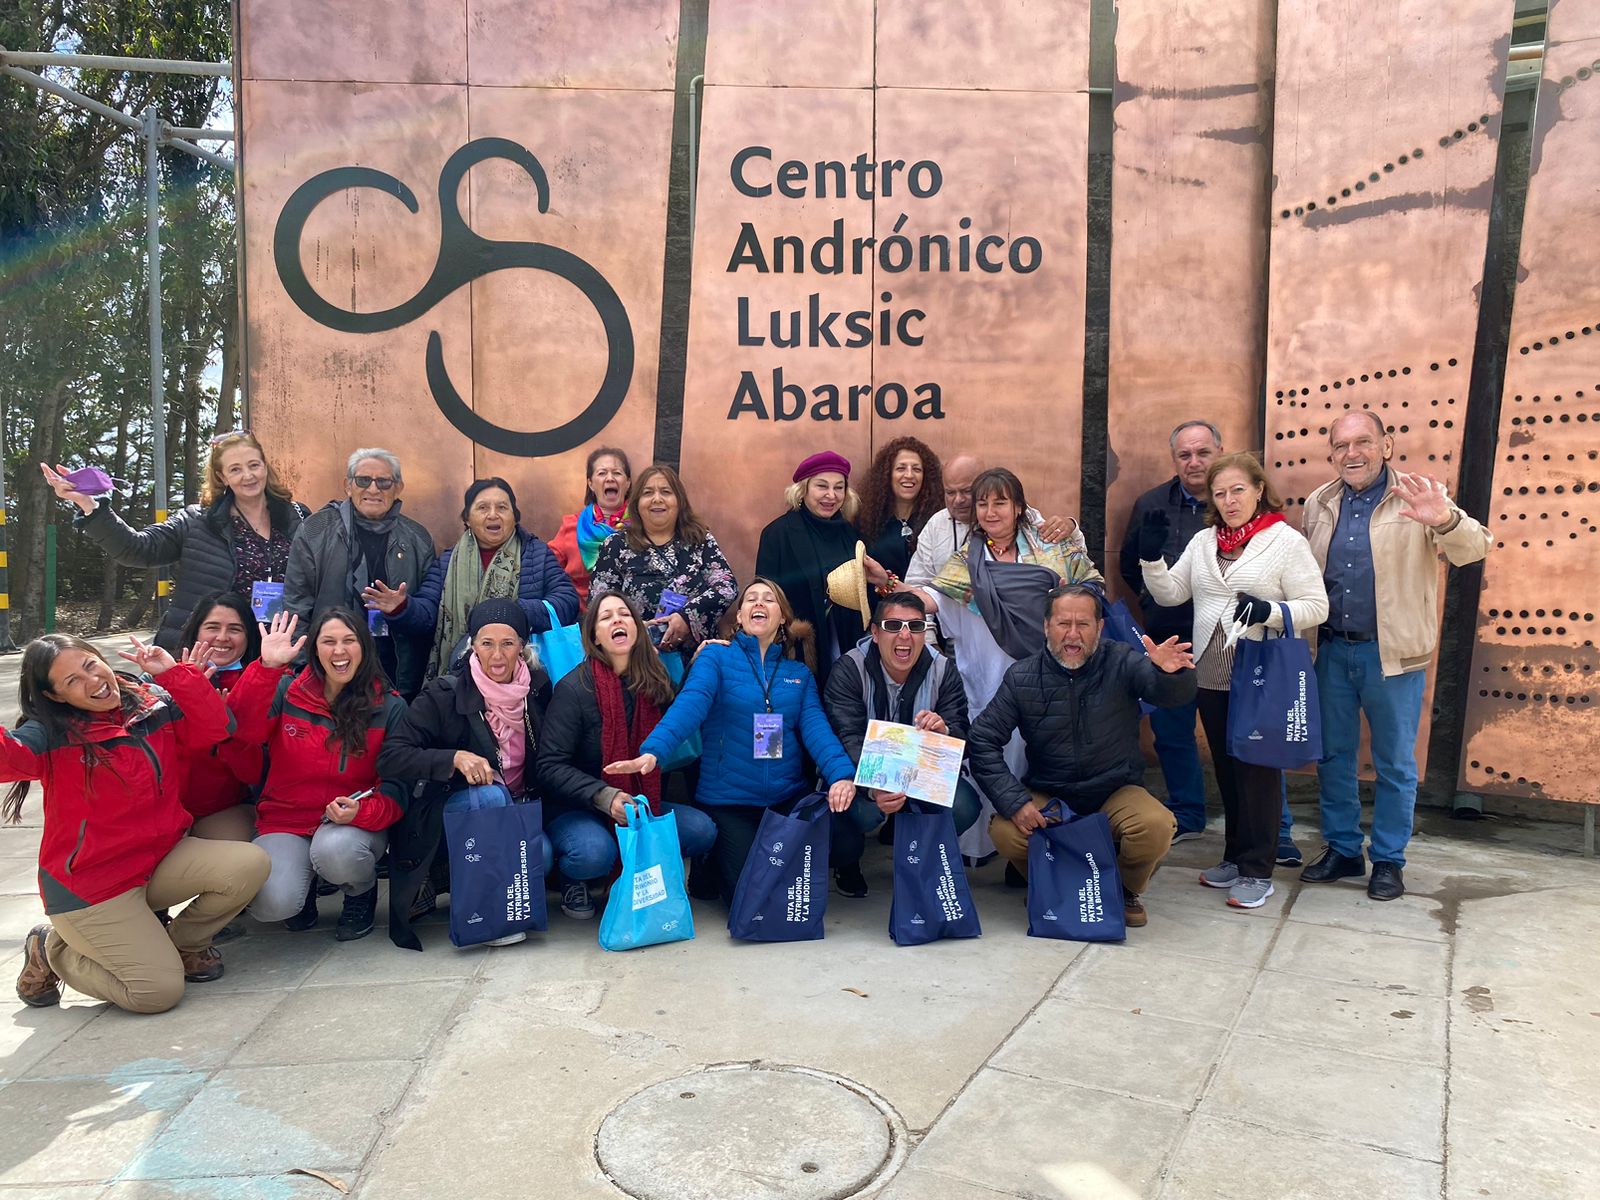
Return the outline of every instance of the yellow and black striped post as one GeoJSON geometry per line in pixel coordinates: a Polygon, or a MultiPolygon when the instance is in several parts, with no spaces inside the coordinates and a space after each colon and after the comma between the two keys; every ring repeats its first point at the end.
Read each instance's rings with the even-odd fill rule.
{"type": "Polygon", "coordinates": [[[0,467],[0,653],[18,650],[13,640],[10,627],[8,536],[4,499],[3,467],[0,467]]]}

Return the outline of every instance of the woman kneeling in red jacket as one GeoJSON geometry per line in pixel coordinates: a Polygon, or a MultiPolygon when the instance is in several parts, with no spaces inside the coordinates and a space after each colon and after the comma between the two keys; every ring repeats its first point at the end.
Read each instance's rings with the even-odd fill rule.
{"type": "Polygon", "coordinates": [[[260,654],[227,696],[242,739],[266,744],[268,769],[257,806],[257,845],[271,855],[271,874],[248,909],[252,917],[265,922],[284,920],[290,930],[305,931],[317,923],[315,875],[343,889],[345,897],[336,935],[341,942],[363,937],[372,930],[377,896],[376,865],[387,844],[387,830],[402,814],[406,793],[398,783],[381,783],[376,762],[384,737],[405,718],[405,703],[384,684],[377,652],[366,622],[347,609],[333,606],[317,616],[306,636],[293,637],[298,618],[280,613],[262,633],[260,654]],[[295,675],[285,671],[310,641],[309,665],[295,675]]]}
{"type": "Polygon", "coordinates": [[[5,799],[4,816],[16,824],[30,780],[43,780],[44,825],[39,858],[40,893],[50,921],[27,934],[17,992],[26,1004],[43,1007],[60,1002],[60,983],[133,1012],[160,1013],[179,1003],[186,982],[207,982],[223,975],[222,955],[212,946],[213,935],[245,906],[268,876],[269,857],[253,845],[185,837],[192,819],[180,796],[183,757],[225,740],[232,726],[228,710],[200,670],[136,639],[127,657],[160,683],[149,683],[116,674],[93,644],[58,633],[30,642],[22,658],[19,702],[24,721],[15,731],[0,731],[0,781],[16,783],[5,799]],[[164,929],[154,911],[193,901],[164,929]]]}

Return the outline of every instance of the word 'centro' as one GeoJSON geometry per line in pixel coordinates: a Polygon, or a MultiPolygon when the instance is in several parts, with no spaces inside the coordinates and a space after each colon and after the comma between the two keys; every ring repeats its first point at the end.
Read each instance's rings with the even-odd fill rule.
{"type": "MultiPolygon", "coordinates": [[[[811,194],[819,198],[848,198],[869,199],[894,196],[894,177],[904,171],[905,185],[913,197],[926,198],[936,195],[942,186],[942,171],[936,163],[925,159],[912,162],[908,170],[906,160],[893,159],[873,163],[863,151],[848,166],[841,160],[821,160],[811,164],[792,159],[783,162],[767,177],[775,180],[777,193],[787,198],[802,199],[811,194]]],[[[730,163],[730,177],[735,189],[748,198],[766,198],[775,190],[773,182],[751,182],[745,171],[753,159],[771,163],[773,150],[766,146],[750,146],[737,151],[730,163]]]]}
{"type": "Polygon", "coordinates": [[[842,390],[837,384],[825,383],[812,388],[810,398],[799,384],[786,382],[782,367],[772,370],[770,392],[764,395],[754,372],[743,371],[728,414],[729,421],[748,415],[760,420],[793,421],[807,415],[814,421],[856,421],[861,419],[863,402],[870,403],[873,415],[878,419],[894,420],[909,414],[915,420],[941,420],[945,417],[941,389],[935,381],[919,384],[912,389],[896,381],[887,381],[874,387],[871,383],[852,383],[842,390]]]}

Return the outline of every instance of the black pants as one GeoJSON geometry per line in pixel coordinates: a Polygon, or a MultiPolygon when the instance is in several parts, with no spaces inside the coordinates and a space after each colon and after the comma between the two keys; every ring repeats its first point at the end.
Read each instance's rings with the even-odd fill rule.
{"type": "MultiPolygon", "coordinates": [[[[710,865],[715,872],[723,903],[731,907],[734,892],[751,849],[755,843],[762,816],[769,809],[761,806],[707,805],[699,807],[710,816],[717,828],[717,838],[710,853],[710,865]]],[[[790,814],[798,802],[812,793],[806,792],[771,806],[771,810],[784,815],[790,814]]]]}
{"type": "Polygon", "coordinates": [[[1198,690],[1198,712],[1209,745],[1223,803],[1225,818],[1225,841],[1224,860],[1236,864],[1242,876],[1267,879],[1273,875],[1282,805],[1282,771],[1243,762],[1227,753],[1229,692],[1202,688],[1198,690]]]}

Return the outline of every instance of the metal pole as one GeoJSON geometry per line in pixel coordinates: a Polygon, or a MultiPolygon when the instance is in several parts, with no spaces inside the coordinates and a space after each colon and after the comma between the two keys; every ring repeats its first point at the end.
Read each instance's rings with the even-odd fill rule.
{"type": "Polygon", "coordinates": [[[64,53],[11,51],[0,46],[0,62],[20,66],[52,66],[100,69],[123,72],[169,73],[202,76],[231,76],[231,62],[213,63],[193,61],[64,53]]]}
{"type": "Polygon", "coordinates": [[[8,532],[6,520],[6,494],[4,465],[5,459],[3,421],[0,421],[0,652],[13,652],[18,649],[12,637],[10,626],[8,543],[8,532]]]}
{"type": "MultiPolygon", "coordinates": [[[[142,121],[92,99],[52,80],[14,66],[0,65],[0,73],[29,84],[131,130],[144,133],[144,125],[142,121]]],[[[231,160],[222,158],[178,138],[170,128],[163,125],[162,141],[216,165],[231,169],[231,160]]],[[[4,56],[0,56],[0,64],[4,63],[4,56]]]]}
{"type": "Polygon", "coordinates": [[[226,170],[232,170],[233,164],[231,160],[195,146],[188,142],[172,138],[163,137],[159,140],[164,144],[189,154],[210,164],[226,170]]]}
{"type": "Polygon", "coordinates": [[[689,85],[689,147],[688,184],[689,228],[691,248],[691,261],[695,226],[699,145],[699,93],[705,77],[702,73],[693,77],[689,85]]]}
{"type": "Polygon", "coordinates": [[[212,129],[193,127],[179,127],[167,125],[165,129],[166,136],[205,141],[232,141],[235,137],[235,131],[230,129],[212,129]]]}
{"type": "MultiPolygon", "coordinates": [[[[155,107],[151,105],[145,109],[143,129],[145,141],[149,323],[150,365],[150,387],[153,439],[154,521],[159,524],[167,519],[168,487],[166,464],[166,435],[161,305],[160,188],[158,152],[161,137],[160,122],[155,107]]],[[[170,586],[163,569],[158,568],[156,610],[158,619],[164,612],[170,586]]]]}
{"type": "Polygon", "coordinates": [[[43,632],[52,633],[56,631],[57,571],[58,540],[57,527],[53,520],[45,528],[44,592],[43,603],[43,632]]]}

